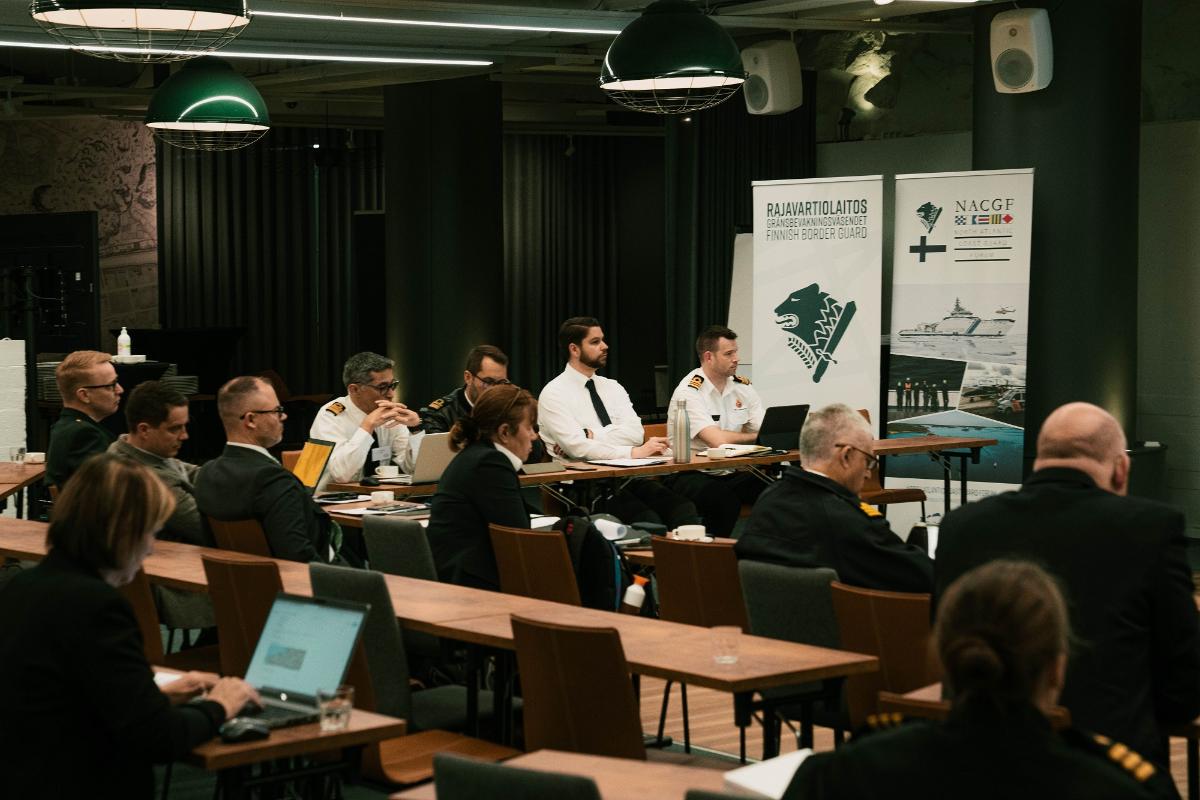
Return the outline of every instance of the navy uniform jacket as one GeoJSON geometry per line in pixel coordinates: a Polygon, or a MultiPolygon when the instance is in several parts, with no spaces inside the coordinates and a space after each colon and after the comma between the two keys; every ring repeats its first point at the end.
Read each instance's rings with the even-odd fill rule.
{"type": "Polygon", "coordinates": [[[174,761],[215,735],[225,716],[222,706],[209,700],[173,707],[157,687],[143,653],[143,641],[130,604],[91,568],[52,551],[38,566],[14,576],[0,591],[0,795],[9,798],[152,798],[155,790],[151,764],[174,761]]]}
{"type": "Polygon", "coordinates": [[[1162,765],[1168,762],[1162,723],[1190,721],[1200,714],[1200,634],[1190,572],[1185,555],[1184,518],[1179,510],[1150,500],[1113,495],[1097,487],[1089,476],[1076,470],[1055,468],[1036,471],[1020,489],[971,503],[949,514],[941,525],[936,565],[937,593],[942,594],[957,577],[976,566],[998,558],[1021,558],[1039,563],[1058,579],[1068,604],[1075,641],[1060,703],[1070,710],[1074,724],[1121,741],[1162,765]]]}
{"type": "Polygon", "coordinates": [[[995,710],[955,710],[945,723],[920,720],[901,723],[900,714],[880,714],[869,720],[877,729],[832,752],[818,754],[804,760],[784,795],[783,800],[846,800],[962,798],[977,800],[1097,800],[1177,798],[1171,776],[1122,744],[1073,729],[1055,732],[1037,710],[1030,706],[1006,716],[995,710]]]}
{"type": "Polygon", "coordinates": [[[90,455],[105,452],[115,439],[112,433],[84,413],[70,408],[63,408],[60,415],[51,428],[47,456],[45,483],[62,488],[66,481],[90,455]]]}
{"type": "Polygon", "coordinates": [[[488,527],[490,523],[528,529],[530,520],[521,495],[518,477],[509,459],[488,441],[472,443],[454,457],[439,480],[436,493],[433,498],[427,534],[440,581],[494,590],[499,590],[499,579],[488,527]]]}
{"type": "Polygon", "coordinates": [[[223,521],[255,519],[262,523],[272,557],[303,562],[328,562],[331,533],[331,520],[314,502],[298,478],[271,457],[251,449],[227,444],[221,456],[207,463],[200,469],[195,482],[196,502],[202,514],[223,521]]]}
{"type": "MultiPolygon", "coordinates": [[[[421,429],[426,433],[448,433],[458,419],[471,413],[472,407],[465,395],[465,387],[461,386],[450,393],[430,402],[419,410],[421,421],[421,429]]],[[[547,460],[544,442],[540,438],[533,442],[530,454],[524,463],[537,463],[547,460]]]]}
{"type": "Polygon", "coordinates": [[[800,567],[829,567],[836,571],[841,582],[863,588],[925,594],[933,589],[932,562],[920,548],[905,543],[892,531],[885,518],[847,489],[829,478],[789,465],[778,480],[762,493],[735,548],[737,558],[800,567]]]}

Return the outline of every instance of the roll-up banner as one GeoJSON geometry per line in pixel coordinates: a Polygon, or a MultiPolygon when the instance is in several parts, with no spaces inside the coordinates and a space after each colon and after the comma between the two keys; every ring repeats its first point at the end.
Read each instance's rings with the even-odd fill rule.
{"type": "Polygon", "coordinates": [[[879,399],[882,260],[882,176],[754,182],[753,305],[754,382],[766,406],[806,403],[815,408],[837,401],[868,410],[877,420],[879,399]]]}
{"type": "MultiPolygon", "coordinates": [[[[994,438],[999,444],[982,450],[982,463],[968,467],[968,500],[1008,489],[1021,482],[1024,436],[1033,173],[1031,169],[896,176],[893,292],[887,413],[889,438],[929,434],[994,438]]],[[[942,465],[924,456],[889,457],[886,469],[888,488],[919,487],[927,493],[931,512],[943,507],[942,465]]],[[[953,483],[952,506],[959,502],[957,480],[953,483]]]]}

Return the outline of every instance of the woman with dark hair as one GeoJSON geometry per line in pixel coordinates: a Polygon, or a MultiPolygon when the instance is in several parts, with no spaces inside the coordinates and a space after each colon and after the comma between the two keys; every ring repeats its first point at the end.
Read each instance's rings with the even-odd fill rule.
{"type": "Polygon", "coordinates": [[[1072,729],[1053,731],[1048,720],[1063,684],[1068,656],[1069,628],[1065,603],[1053,579],[1042,569],[1028,562],[994,561],[966,573],[950,587],[940,605],[933,638],[953,703],[947,722],[908,721],[901,725],[897,715],[879,715],[870,721],[875,730],[839,750],[810,757],[801,766],[784,796],[785,800],[812,798],[1002,798],[1006,800],[1178,797],[1171,777],[1121,744],[1072,729]]]}
{"type": "Polygon", "coordinates": [[[440,579],[445,582],[493,590],[499,590],[499,580],[488,528],[491,523],[513,527],[528,528],[530,520],[521,493],[517,474],[537,438],[537,402],[529,392],[514,385],[498,385],[481,394],[469,414],[459,419],[450,430],[451,447],[460,452],[450,463],[440,479],[433,501],[427,534],[440,579]]]}
{"type": "Polygon", "coordinates": [[[155,535],[176,506],[172,493],[147,467],[111,454],[99,454],[83,463],[57,497],[47,535],[49,553],[35,568],[21,573],[0,589],[0,773],[4,796],[27,798],[105,797],[152,798],[155,790],[152,764],[173,761],[216,734],[219,726],[249,702],[258,702],[257,692],[242,680],[188,672],[159,688],[143,653],[143,641],[131,606],[115,588],[130,582],[153,549],[155,535]]]}

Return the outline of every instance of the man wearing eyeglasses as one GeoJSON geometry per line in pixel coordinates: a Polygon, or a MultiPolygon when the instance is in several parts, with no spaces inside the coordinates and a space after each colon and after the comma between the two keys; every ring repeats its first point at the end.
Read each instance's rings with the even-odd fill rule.
{"type": "Polygon", "coordinates": [[[780,479],[762,493],[734,550],[738,558],[798,567],[827,567],[836,571],[841,582],[867,589],[922,593],[933,590],[933,563],[921,549],[900,540],[877,509],[861,501],[857,496],[877,459],[872,453],[874,440],[870,426],[862,416],[844,404],[832,404],[807,415],[800,437],[799,450],[802,466],[787,466],[780,479]]]}
{"type": "Polygon", "coordinates": [[[478,345],[469,351],[463,376],[463,385],[423,407],[419,411],[423,431],[427,433],[447,433],[458,419],[469,414],[482,393],[493,386],[508,384],[508,357],[501,349],[491,345],[478,345]]]}
{"type": "Polygon", "coordinates": [[[46,484],[61,488],[87,457],[104,451],[115,439],[114,435],[98,423],[117,411],[123,390],[117,379],[116,371],[110,354],[96,351],[77,351],[68,354],[56,368],[55,375],[63,406],[60,416],[51,429],[47,455],[46,484]]]}

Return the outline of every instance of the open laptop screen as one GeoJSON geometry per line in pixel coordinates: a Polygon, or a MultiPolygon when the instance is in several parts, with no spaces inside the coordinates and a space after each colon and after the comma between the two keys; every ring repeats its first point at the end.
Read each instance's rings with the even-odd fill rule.
{"type": "Polygon", "coordinates": [[[778,450],[793,450],[798,447],[799,437],[810,406],[806,404],[767,407],[756,443],[778,450]]]}
{"type": "Polygon", "coordinates": [[[245,675],[246,681],[269,696],[297,700],[314,698],[318,689],[332,690],[341,684],[363,627],[369,606],[317,598],[301,597],[279,593],[274,602],[245,675]]]}
{"type": "Polygon", "coordinates": [[[292,471],[310,493],[314,492],[326,467],[335,446],[333,442],[308,438],[292,471]]]}

